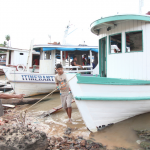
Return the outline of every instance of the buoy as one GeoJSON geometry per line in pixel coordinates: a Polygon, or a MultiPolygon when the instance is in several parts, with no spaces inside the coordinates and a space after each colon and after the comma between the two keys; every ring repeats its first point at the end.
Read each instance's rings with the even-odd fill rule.
{"type": "Polygon", "coordinates": [[[25,70],[25,66],[21,64],[18,64],[16,69],[17,69],[17,71],[22,71],[23,72],[25,70]],[[20,68],[20,67],[22,67],[20,68]],[[22,68],[22,69],[21,69],[22,68]]]}

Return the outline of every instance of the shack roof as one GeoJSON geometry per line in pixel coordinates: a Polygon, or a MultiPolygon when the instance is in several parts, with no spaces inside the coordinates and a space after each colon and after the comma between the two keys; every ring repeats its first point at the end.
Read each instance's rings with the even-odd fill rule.
{"type": "Polygon", "coordinates": [[[99,30],[102,28],[107,27],[111,27],[117,25],[119,23],[130,20],[139,20],[143,21],[150,22],[150,15],[146,15],[132,14],[117,14],[119,15],[110,16],[103,18],[97,20],[92,23],[91,24],[91,32],[97,35],[99,34],[99,30]]]}
{"type": "Polygon", "coordinates": [[[0,51],[28,51],[26,52],[30,51],[26,49],[22,49],[10,47],[0,47],[0,51]]]}

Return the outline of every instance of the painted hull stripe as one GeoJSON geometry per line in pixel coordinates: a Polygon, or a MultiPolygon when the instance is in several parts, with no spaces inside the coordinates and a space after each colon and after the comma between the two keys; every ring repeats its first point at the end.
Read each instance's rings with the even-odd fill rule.
{"type": "Polygon", "coordinates": [[[55,84],[55,82],[39,82],[27,81],[11,81],[10,79],[10,82],[14,83],[12,82],[19,83],[42,83],[47,84],[52,83],[50,84],[55,84]]]}
{"type": "Polygon", "coordinates": [[[150,100],[150,96],[146,97],[96,97],[92,96],[94,97],[86,96],[79,96],[81,97],[76,96],[75,99],[78,100],[88,100],[95,101],[93,100],[100,101],[129,101],[144,100],[150,100]]]}
{"type": "Polygon", "coordinates": [[[27,73],[21,72],[23,73],[9,73],[12,74],[22,74],[35,75],[45,75],[56,76],[53,74],[45,74],[33,73],[27,73]]]}
{"type": "Polygon", "coordinates": [[[111,78],[96,76],[81,76],[80,74],[76,74],[78,75],[76,76],[78,80],[77,83],[80,84],[92,84],[107,85],[150,85],[150,80],[144,80],[128,79],[123,79],[115,78],[111,78]]]}

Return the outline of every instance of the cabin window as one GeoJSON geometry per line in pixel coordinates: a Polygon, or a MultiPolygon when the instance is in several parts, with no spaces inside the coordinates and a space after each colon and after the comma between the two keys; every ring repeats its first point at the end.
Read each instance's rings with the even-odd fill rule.
{"type": "Polygon", "coordinates": [[[134,32],[127,32],[125,33],[126,39],[126,52],[136,52],[144,50],[143,49],[142,35],[142,31],[134,31],[136,32],[132,31],[134,32]]]}
{"type": "Polygon", "coordinates": [[[24,55],[24,53],[20,53],[20,55],[24,55]]]}
{"type": "Polygon", "coordinates": [[[113,54],[121,53],[122,51],[122,34],[121,33],[119,34],[112,35],[108,38],[110,38],[110,53],[113,54]]]}

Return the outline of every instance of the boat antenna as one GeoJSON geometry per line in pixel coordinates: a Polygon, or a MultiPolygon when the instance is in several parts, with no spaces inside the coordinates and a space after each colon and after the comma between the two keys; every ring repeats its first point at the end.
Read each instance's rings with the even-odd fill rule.
{"type": "Polygon", "coordinates": [[[49,33],[48,36],[50,39],[50,44],[51,42],[51,35],[49,33]]]}
{"type": "Polygon", "coordinates": [[[139,14],[142,14],[142,8],[144,5],[144,0],[139,0],[139,14]]]}
{"type": "Polygon", "coordinates": [[[64,32],[63,43],[64,46],[66,43],[66,37],[68,36],[68,32],[71,25],[70,22],[70,20],[64,32]]]}

